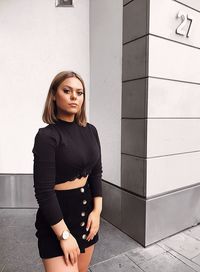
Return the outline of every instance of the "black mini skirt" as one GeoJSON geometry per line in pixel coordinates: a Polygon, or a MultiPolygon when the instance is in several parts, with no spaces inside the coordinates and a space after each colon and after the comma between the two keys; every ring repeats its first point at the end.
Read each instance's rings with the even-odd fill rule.
{"type": "MultiPolygon", "coordinates": [[[[76,238],[81,253],[84,253],[86,248],[94,244],[98,241],[99,237],[98,232],[97,233],[92,240],[88,241],[86,239],[88,235],[90,230],[86,231],[87,221],[89,214],[93,209],[93,200],[88,182],[87,181],[84,187],[67,190],[55,190],[63,215],[63,218],[72,235],[76,238]]],[[[60,243],[51,227],[47,222],[39,207],[36,214],[35,228],[37,229],[35,235],[38,239],[38,244],[39,254],[41,258],[50,258],[64,255],[62,250],[60,246],[60,243]]]]}

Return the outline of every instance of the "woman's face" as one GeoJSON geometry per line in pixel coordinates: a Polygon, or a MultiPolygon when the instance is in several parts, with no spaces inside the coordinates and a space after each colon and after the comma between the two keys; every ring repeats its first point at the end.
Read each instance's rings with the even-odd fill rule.
{"type": "Polygon", "coordinates": [[[81,110],[81,107],[84,101],[83,86],[81,82],[78,78],[74,77],[71,77],[66,79],[58,86],[56,94],[54,97],[55,102],[56,100],[57,110],[57,114],[60,117],[68,115],[74,115],[81,110]],[[73,103],[77,104],[75,105],[71,104],[73,103]]]}

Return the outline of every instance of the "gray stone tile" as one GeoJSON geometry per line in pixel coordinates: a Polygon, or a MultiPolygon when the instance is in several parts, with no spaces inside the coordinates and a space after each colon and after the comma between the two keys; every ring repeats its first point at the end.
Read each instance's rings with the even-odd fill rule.
{"type": "MultiPolygon", "coordinates": [[[[136,271],[155,272],[160,271],[165,272],[189,272],[193,271],[200,272],[200,242],[197,238],[199,231],[199,225],[182,233],[173,236],[159,242],[151,246],[144,248],[124,233],[102,218],[101,220],[100,237],[99,242],[95,245],[95,249],[90,268],[90,272],[99,272],[103,271],[122,272],[136,271]]],[[[34,222],[37,209],[33,210],[23,209],[8,209],[4,210],[0,210],[0,239],[1,243],[0,252],[0,272],[28,272],[44,272],[43,264],[39,256],[37,245],[37,239],[35,236],[35,229],[34,222]]]]}
{"type": "Polygon", "coordinates": [[[190,272],[194,272],[194,270],[176,258],[169,253],[165,252],[166,253],[161,254],[154,258],[153,258],[150,260],[143,263],[139,264],[139,266],[143,271],[148,272],[190,272]]]}
{"type": "Polygon", "coordinates": [[[36,230],[34,226],[32,225],[28,226],[22,226],[24,227],[19,226],[15,226],[1,227],[0,238],[0,239],[3,243],[4,240],[13,240],[13,239],[20,243],[25,243],[31,240],[30,239],[30,238],[33,239],[35,238],[35,234],[36,230]]]}
{"type": "Polygon", "coordinates": [[[140,245],[131,238],[124,233],[122,232],[102,218],[101,219],[101,225],[99,233],[99,240],[97,244],[95,245],[95,249],[92,260],[91,265],[106,260],[123,253],[131,249],[137,248],[138,246],[141,247],[140,245]]]}
{"type": "Polygon", "coordinates": [[[123,231],[127,233],[134,239],[139,241],[143,246],[145,243],[145,214],[146,204],[144,198],[143,198],[122,190],[121,192],[122,194],[122,225],[121,227],[123,231]]]}
{"type": "Polygon", "coordinates": [[[34,224],[37,209],[5,209],[1,214],[0,212],[1,223],[1,227],[12,227],[16,226],[20,227],[26,226],[30,226],[34,224]]]}
{"type": "Polygon", "coordinates": [[[146,230],[145,245],[149,245],[154,243],[160,240],[185,230],[191,226],[196,222],[200,221],[200,212],[199,214],[200,206],[199,196],[200,194],[200,185],[194,187],[183,190],[178,191],[161,196],[149,199],[146,202],[146,230]],[[191,211],[191,207],[193,207],[192,213],[191,211]]]}
{"type": "Polygon", "coordinates": [[[0,209],[1,226],[2,227],[7,226],[5,227],[10,226],[12,226],[14,221],[14,219],[12,215],[11,217],[9,210],[0,209]]]}
{"type": "Polygon", "coordinates": [[[30,265],[39,262],[40,259],[38,254],[37,243],[31,238],[26,242],[19,242],[19,240],[12,238],[14,239],[4,240],[0,249],[0,263],[9,264],[14,264],[15,266],[23,264],[26,265],[30,265]]]}
{"type": "Polygon", "coordinates": [[[132,272],[141,272],[143,271],[126,256],[122,254],[122,255],[117,256],[112,258],[109,260],[100,263],[90,267],[90,270],[93,272],[132,272]]]}
{"type": "Polygon", "coordinates": [[[155,243],[165,251],[168,252],[172,250],[172,249],[169,248],[169,247],[162,243],[162,241],[160,242],[155,243]]]}
{"type": "Polygon", "coordinates": [[[118,188],[109,183],[103,182],[102,185],[103,194],[104,198],[103,204],[102,217],[109,220],[114,225],[120,228],[121,222],[121,189],[118,188]],[[114,210],[113,208],[114,206],[114,210]]]}
{"type": "Polygon", "coordinates": [[[172,250],[170,252],[171,256],[172,255],[187,265],[193,269],[194,271],[199,272],[200,272],[200,266],[195,263],[191,260],[190,260],[178,253],[172,250]]]}
{"type": "Polygon", "coordinates": [[[0,215],[6,210],[2,208],[1,208],[0,209],[0,215]]]}
{"type": "Polygon", "coordinates": [[[153,245],[146,248],[140,247],[139,247],[135,249],[129,251],[124,254],[127,256],[137,264],[144,263],[142,262],[148,261],[153,258],[154,258],[159,255],[165,252],[166,251],[157,245],[153,245]]]}
{"type": "Polygon", "coordinates": [[[191,228],[184,231],[183,233],[184,233],[189,236],[194,238],[200,241],[200,225],[198,225],[196,226],[191,228]]]}
{"type": "Polygon", "coordinates": [[[134,0],[136,1],[131,1],[128,5],[124,7],[123,12],[123,42],[127,42],[132,40],[138,37],[140,37],[147,33],[148,29],[148,18],[147,14],[148,9],[147,4],[148,1],[144,0],[134,0]],[[138,27],[133,27],[133,26],[137,26],[138,27]]]}
{"type": "Polygon", "coordinates": [[[194,237],[189,237],[189,236],[183,233],[180,233],[173,236],[163,240],[160,243],[165,245],[182,255],[188,258],[189,259],[191,259],[200,254],[200,242],[193,238],[194,237]]]}
{"type": "Polygon", "coordinates": [[[4,272],[3,271],[5,267],[5,265],[1,264],[0,265],[0,272],[4,272]]]}
{"type": "Polygon", "coordinates": [[[148,79],[139,79],[139,80],[124,82],[122,84],[122,118],[146,118],[147,116],[147,106],[148,104],[146,100],[147,98],[147,94],[148,90],[147,86],[148,83],[148,79]]]}
{"type": "Polygon", "coordinates": [[[192,261],[199,265],[200,267],[200,254],[196,256],[197,257],[192,258],[192,261]]]}
{"type": "Polygon", "coordinates": [[[128,43],[123,46],[123,50],[122,55],[123,55],[122,62],[122,79],[123,81],[128,80],[139,78],[147,76],[147,71],[146,67],[147,63],[147,51],[148,37],[145,36],[145,37],[135,40],[132,42],[128,43]]]}
{"type": "Polygon", "coordinates": [[[146,186],[146,181],[144,173],[146,168],[146,159],[140,158],[125,154],[121,154],[121,185],[123,189],[127,189],[128,191],[133,192],[141,196],[145,196],[146,186]]]}
{"type": "Polygon", "coordinates": [[[38,209],[6,209],[3,214],[2,216],[5,221],[5,224],[7,220],[12,226],[29,226],[33,224],[34,224],[36,214],[37,210],[38,209]]]}
{"type": "Polygon", "coordinates": [[[31,272],[44,272],[44,268],[42,263],[33,264],[35,263],[33,263],[28,265],[26,264],[20,263],[22,264],[17,265],[13,264],[9,264],[5,266],[4,270],[1,272],[28,272],[26,271],[31,272]]]}
{"type": "Polygon", "coordinates": [[[5,212],[0,214],[0,222],[3,222],[0,227],[0,239],[1,243],[0,252],[0,264],[2,263],[8,265],[15,265],[15,266],[23,264],[28,266],[29,265],[37,263],[40,260],[37,247],[37,239],[35,236],[35,231],[34,220],[33,216],[36,212],[33,210],[16,210],[10,209],[3,211],[5,212]]]}
{"type": "Polygon", "coordinates": [[[147,130],[146,132],[147,127],[147,123],[146,119],[122,119],[121,126],[121,152],[126,154],[144,157],[146,156],[146,136],[147,130]]]}

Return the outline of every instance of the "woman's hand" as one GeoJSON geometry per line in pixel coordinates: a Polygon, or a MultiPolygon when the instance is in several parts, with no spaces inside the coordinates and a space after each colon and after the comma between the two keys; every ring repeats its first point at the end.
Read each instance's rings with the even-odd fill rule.
{"type": "Polygon", "coordinates": [[[80,255],[80,250],[78,244],[76,240],[71,233],[69,237],[67,240],[60,240],[60,245],[63,251],[65,259],[66,264],[69,265],[70,265],[70,261],[73,266],[77,261],[79,253],[80,255]]]}
{"type": "Polygon", "coordinates": [[[99,230],[100,222],[100,213],[98,211],[94,210],[89,214],[87,223],[87,227],[86,227],[88,231],[90,228],[90,231],[86,239],[87,240],[89,241],[94,238],[94,237],[98,231],[99,230]]]}

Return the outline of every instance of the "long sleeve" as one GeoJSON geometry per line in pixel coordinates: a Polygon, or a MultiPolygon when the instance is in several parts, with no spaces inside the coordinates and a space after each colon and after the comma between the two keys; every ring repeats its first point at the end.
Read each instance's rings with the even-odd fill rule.
{"type": "Polygon", "coordinates": [[[44,131],[44,128],[40,128],[35,137],[34,147],[33,147],[32,151],[34,155],[33,172],[34,186],[35,196],[42,212],[45,218],[50,225],[53,225],[59,222],[63,217],[56,194],[54,190],[55,178],[56,174],[55,157],[55,151],[57,143],[57,140],[52,130],[44,131]]]}
{"type": "Polygon", "coordinates": [[[103,174],[102,166],[101,149],[101,147],[100,142],[97,130],[95,126],[91,126],[93,127],[94,134],[98,144],[99,148],[99,154],[100,152],[99,158],[96,163],[94,167],[93,167],[91,172],[88,178],[88,181],[90,185],[91,191],[92,196],[94,197],[98,196],[102,196],[102,172],[103,174]]]}

